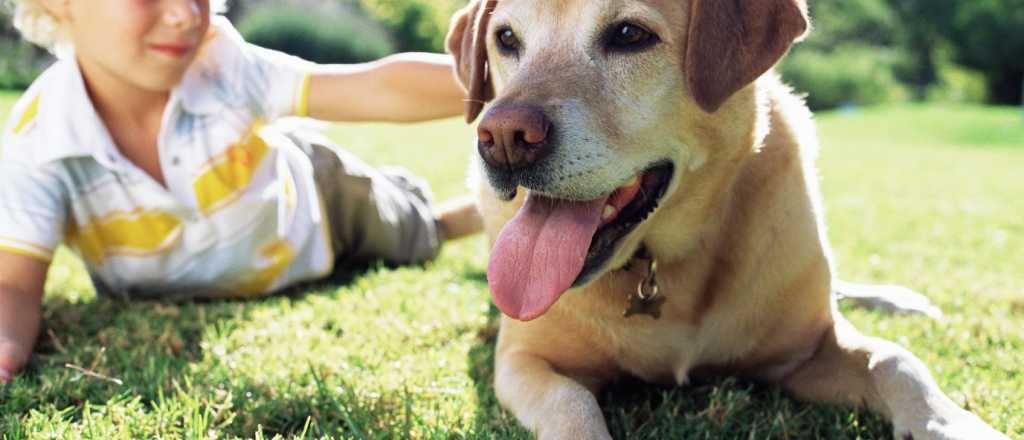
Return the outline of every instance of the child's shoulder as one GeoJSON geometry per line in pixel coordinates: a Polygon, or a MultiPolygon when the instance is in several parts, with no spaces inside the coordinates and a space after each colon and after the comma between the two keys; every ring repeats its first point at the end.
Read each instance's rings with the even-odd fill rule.
{"type": "Polygon", "coordinates": [[[251,56],[250,49],[241,34],[226,18],[219,16],[213,19],[209,30],[203,42],[200,54],[194,62],[192,68],[206,69],[231,70],[240,66],[251,56]]]}
{"type": "Polygon", "coordinates": [[[213,21],[196,57],[183,77],[181,87],[186,107],[193,110],[197,108],[212,108],[218,111],[241,108],[245,103],[236,101],[245,97],[246,87],[245,78],[252,66],[252,57],[251,50],[240,34],[226,18],[218,16],[213,21]]]}
{"type": "Polygon", "coordinates": [[[13,107],[5,124],[0,141],[0,163],[8,165],[14,162],[23,165],[36,163],[32,150],[39,144],[38,138],[41,131],[39,128],[40,110],[42,98],[41,88],[34,87],[29,89],[21,96],[13,107]]]}
{"type": "Polygon", "coordinates": [[[294,93],[309,69],[309,63],[292,56],[248,43],[235,27],[225,17],[217,16],[213,21],[196,58],[183,77],[180,92],[185,108],[194,113],[235,112],[249,113],[253,111],[266,112],[268,107],[277,108],[279,101],[286,101],[290,107],[295,100],[294,93]]]}
{"type": "Polygon", "coordinates": [[[56,106],[70,107],[84,105],[73,101],[72,97],[65,93],[64,89],[72,78],[68,77],[68,61],[59,60],[44,71],[22,94],[12,108],[0,134],[0,162],[9,165],[13,162],[22,165],[40,165],[46,155],[42,154],[48,147],[43,137],[47,130],[56,130],[56,127],[46,127],[45,121],[52,119],[44,117],[56,106]]]}

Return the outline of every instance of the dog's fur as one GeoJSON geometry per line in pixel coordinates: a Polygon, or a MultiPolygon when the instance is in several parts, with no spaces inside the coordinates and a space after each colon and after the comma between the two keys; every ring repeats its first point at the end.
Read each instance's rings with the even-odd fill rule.
{"type": "Polygon", "coordinates": [[[534,166],[543,169],[524,182],[513,202],[503,202],[483,177],[479,178],[480,205],[492,243],[530,190],[563,199],[586,200],[611,192],[656,160],[671,160],[675,165],[673,178],[657,210],[621,242],[614,256],[591,282],[566,294],[539,319],[523,323],[503,316],[497,348],[495,385],[500,402],[542,439],[610,438],[594,393],[620,375],[632,375],[657,383],[683,383],[696,374],[729,374],[779,383],[798,398],[866,406],[891,420],[897,437],[960,439],[1006,438],[944,395],[921,361],[894,343],[862,335],[838,314],[832,294],[833,272],[823,225],[813,160],[817,146],[810,111],[769,69],[808,28],[805,0],[475,0],[454,18],[447,45],[458,61],[458,74],[473,96],[466,112],[472,121],[492,98],[492,106],[524,104],[543,109],[558,133],[553,152],[534,166]],[[659,263],[658,282],[667,300],[661,319],[622,316],[627,294],[636,289],[642,271],[623,268],[642,245],[659,263]],[[646,51],[613,55],[600,49],[597,36],[608,26],[625,20],[638,23],[657,34],[662,42],[646,51]],[[494,42],[497,28],[513,28],[523,45],[518,57],[499,53],[494,42]]]}

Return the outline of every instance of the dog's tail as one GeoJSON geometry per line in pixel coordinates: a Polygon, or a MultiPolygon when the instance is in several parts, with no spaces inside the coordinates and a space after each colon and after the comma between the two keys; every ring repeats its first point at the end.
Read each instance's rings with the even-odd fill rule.
{"type": "Polygon", "coordinates": [[[894,285],[873,285],[853,283],[839,280],[833,280],[833,292],[838,299],[852,302],[858,306],[873,309],[882,310],[887,312],[900,314],[921,315],[927,316],[940,321],[943,317],[942,311],[925,296],[906,287],[894,285]]]}

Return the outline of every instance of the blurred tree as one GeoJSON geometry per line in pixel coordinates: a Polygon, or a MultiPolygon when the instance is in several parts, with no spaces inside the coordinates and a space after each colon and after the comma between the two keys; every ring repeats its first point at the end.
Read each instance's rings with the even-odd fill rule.
{"type": "Polygon", "coordinates": [[[905,48],[908,59],[896,73],[899,79],[910,86],[916,98],[921,99],[925,98],[929,87],[936,83],[940,78],[941,65],[948,62],[943,53],[943,48],[949,44],[947,40],[951,29],[957,5],[961,0],[888,0],[889,4],[898,20],[898,26],[901,30],[900,45],[905,48]]]}
{"type": "Polygon", "coordinates": [[[820,51],[829,52],[843,45],[854,44],[879,47],[893,46],[900,40],[902,31],[898,16],[891,9],[886,0],[811,0],[809,4],[813,25],[812,33],[802,45],[820,51]]]}
{"type": "Polygon", "coordinates": [[[871,105],[904,98],[906,94],[895,73],[907,58],[899,44],[904,38],[899,18],[885,0],[811,0],[809,4],[813,27],[807,39],[796,46],[780,68],[786,80],[800,92],[807,94],[807,103],[814,109],[826,109],[844,105],[871,105]]]}
{"type": "Polygon", "coordinates": [[[305,7],[301,7],[273,2],[251,8],[237,24],[239,30],[248,42],[264,47],[281,51],[320,63],[350,63],[371,61],[395,52],[391,36],[385,26],[372,18],[355,2],[317,2],[305,7]]]}
{"type": "Polygon", "coordinates": [[[468,0],[358,0],[362,5],[376,17],[388,26],[396,41],[397,49],[401,51],[419,51],[444,52],[444,38],[447,32],[450,18],[455,11],[466,4],[468,0]]]}
{"type": "Polygon", "coordinates": [[[224,15],[233,22],[237,22],[245,15],[248,10],[255,2],[251,1],[245,2],[238,0],[227,0],[227,6],[228,8],[224,15]]]}
{"type": "Polygon", "coordinates": [[[1024,36],[1024,0],[959,0],[957,4],[949,38],[956,50],[956,57],[959,62],[983,71],[987,81],[990,101],[1001,104],[1020,103],[1024,98],[1024,36]]]}
{"type": "Polygon", "coordinates": [[[904,99],[906,92],[904,88],[894,77],[893,63],[899,56],[896,52],[860,45],[843,45],[838,49],[830,52],[814,51],[804,51],[791,54],[789,59],[779,68],[784,78],[800,92],[807,94],[805,101],[812,110],[828,109],[843,106],[870,106],[904,99]]]}
{"type": "Polygon", "coordinates": [[[13,27],[10,12],[0,0],[0,89],[22,89],[28,86],[45,67],[52,62],[52,58],[48,52],[22,40],[17,30],[13,27]]]}
{"type": "MultiPolygon", "coordinates": [[[[1006,104],[1024,101],[1024,0],[809,0],[815,30],[804,43],[796,47],[789,63],[804,62],[830,57],[836,61],[836,53],[868,55],[874,50],[890,54],[890,64],[879,64],[878,68],[889,68],[896,79],[909,88],[915,99],[956,95],[955,91],[936,91],[949,86],[949,78],[970,72],[954,66],[954,63],[982,72],[987,84],[989,102],[1006,104]],[[822,53],[819,57],[801,56],[806,52],[822,53]],[[858,46],[872,50],[846,49],[851,46],[858,46]]],[[[812,66],[788,66],[790,71],[812,72],[821,69],[822,63],[812,66]]],[[[819,90],[828,81],[815,81],[819,90]]]]}

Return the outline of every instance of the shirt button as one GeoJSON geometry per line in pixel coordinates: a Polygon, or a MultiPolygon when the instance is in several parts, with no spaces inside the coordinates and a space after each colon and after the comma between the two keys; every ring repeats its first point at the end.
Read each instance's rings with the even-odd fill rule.
{"type": "Polygon", "coordinates": [[[180,158],[177,156],[175,156],[171,158],[171,162],[172,166],[178,166],[180,163],[180,158]]]}

